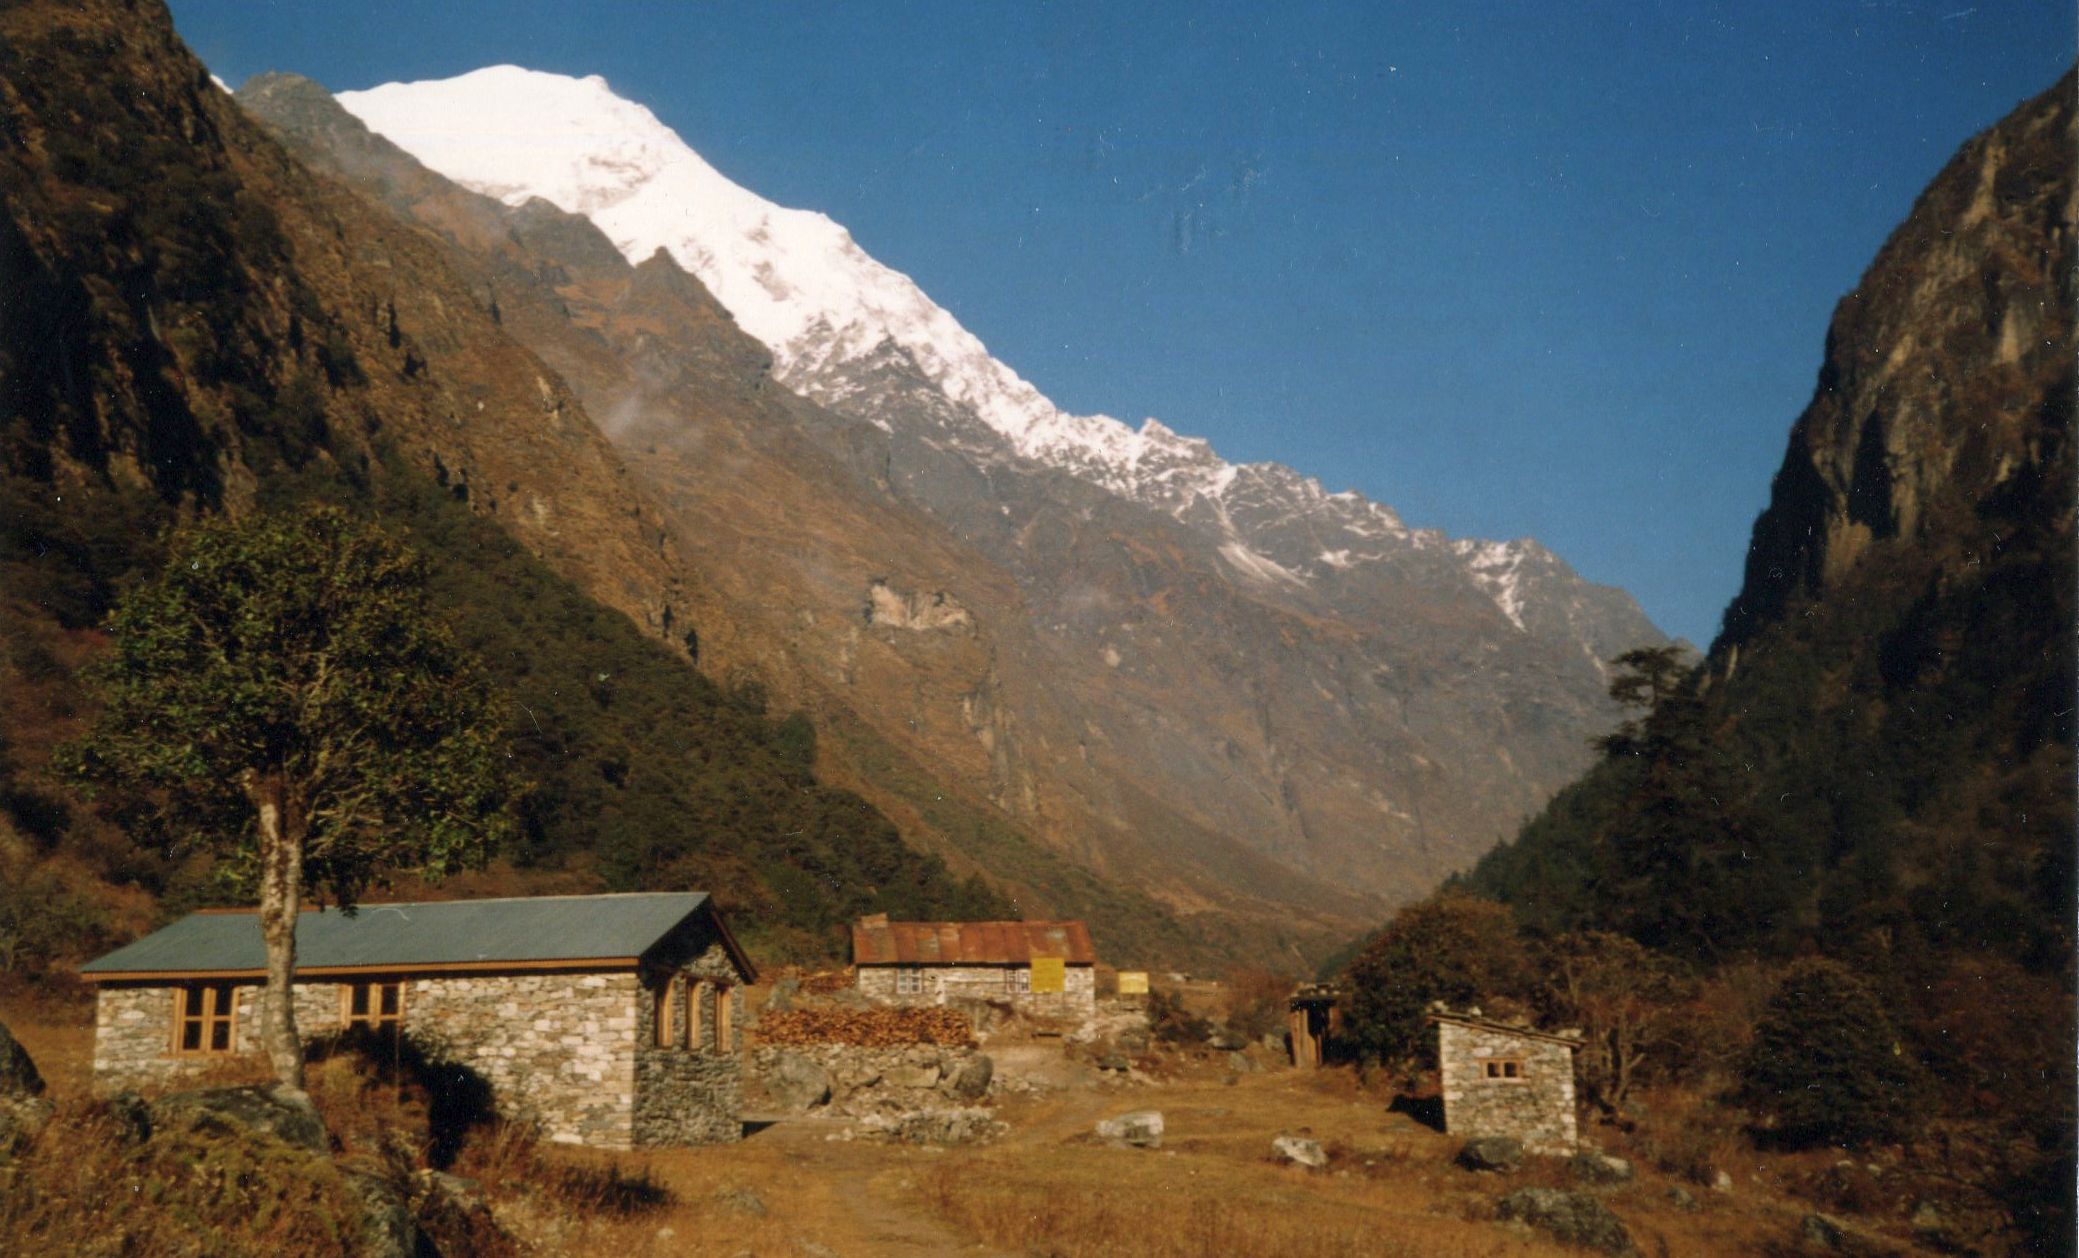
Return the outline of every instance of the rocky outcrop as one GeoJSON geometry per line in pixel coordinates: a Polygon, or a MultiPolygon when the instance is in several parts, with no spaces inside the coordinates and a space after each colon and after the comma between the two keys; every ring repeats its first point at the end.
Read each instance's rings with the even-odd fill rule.
{"type": "Polygon", "coordinates": [[[1497,1216],[1504,1221],[1520,1222],[1563,1243],[1618,1256],[1637,1252],[1626,1226],[1596,1197],[1583,1193],[1541,1188],[1525,1188],[1506,1195],[1497,1205],[1497,1216]]]}
{"type": "Polygon", "coordinates": [[[250,1086],[246,1087],[204,1089],[170,1094],[151,1103],[152,1129],[156,1131],[183,1129],[209,1134],[248,1132],[262,1134],[318,1154],[328,1151],[329,1141],[324,1125],[309,1097],[299,1090],[276,1086],[250,1086]]]}

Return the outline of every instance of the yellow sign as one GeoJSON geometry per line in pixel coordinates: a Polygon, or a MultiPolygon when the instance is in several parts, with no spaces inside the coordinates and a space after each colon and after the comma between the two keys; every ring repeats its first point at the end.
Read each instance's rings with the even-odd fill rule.
{"type": "Polygon", "coordinates": [[[1032,957],[1031,962],[1031,992],[1036,993],[1062,993],[1065,989],[1065,959],[1060,957],[1032,957]]]}
{"type": "Polygon", "coordinates": [[[1145,995],[1149,991],[1147,971],[1122,971],[1117,974],[1118,990],[1119,995],[1145,995]]]}

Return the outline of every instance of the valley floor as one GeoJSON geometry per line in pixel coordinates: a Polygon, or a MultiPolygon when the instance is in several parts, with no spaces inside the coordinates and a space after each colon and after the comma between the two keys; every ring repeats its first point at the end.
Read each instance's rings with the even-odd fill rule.
{"type": "MultiPolygon", "coordinates": [[[[941,1149],[850,1138],[848,1122],[816,1117],[753,1122],[740,1145],[613,1154],[557,1149],[548,1155],[557,1162],[606,1169],[666,1191],[664,1203],[620,1215],[555,1213],[485,1177],[500,1221],[533,1252],[626,1258],[984,1254],[1169,1258],[1190,1255],[1555,1255],[1580,1253],[1496,1218],[1496,1202],[1519,1187],[1570,1187],[1562,1164],[1536,1162],[1509,1176],[1472,1174],[1452,1164],[1461,1143],[1390,1107],[1346,1070],[1229,1072],[1212,1061],[1179,1058],[1174,1076],[1138,1086],[1088,1084],[1005,1099],[995,1108],[1010,1131],[993,1145],[941,1149]],[[1097,1120],[1142,1108],[1162,1111],[1167,1129],[1158,1150],[1109,1147],[1090,1136],[1097,1120]],[[1272,1138],[1289,1132],[1320,1141],[1332,1159],[1323,1171],[1282,1164],[1272,1155],[1272,1138]]],[[[1803,1221],[1813,1206],[1769,1190],[1767,1166],[1734,1164],[1735,1190],[1720,1194],[1641,1166],[1637,1180],[1599,1191],[1645,1255],[1806,1253],[1803,1221]]],[[[84,1090],[92,1030],[78,1013],[0,1008],[0,1016],[37,1059],[59,1100],[84,1090]]],[[[1914,1253],[1895,1238],[1850,1234],[1847,1252],[1914,1253]]]]}

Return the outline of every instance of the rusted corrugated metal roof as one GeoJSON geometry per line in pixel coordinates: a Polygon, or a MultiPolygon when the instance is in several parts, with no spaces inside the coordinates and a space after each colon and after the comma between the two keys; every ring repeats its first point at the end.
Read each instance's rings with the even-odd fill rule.
{"type": "Polygon", "coordinates": [[[854,964],[892,964],[952,965],[957,964],[1028,964],[1034,956],[1063,957],[1068,964],[1094,964],[1096,957],[1087,929],[1082,921],[934,922],[890,922],[878,917],[854,922],[852,930],[854,964]]]}

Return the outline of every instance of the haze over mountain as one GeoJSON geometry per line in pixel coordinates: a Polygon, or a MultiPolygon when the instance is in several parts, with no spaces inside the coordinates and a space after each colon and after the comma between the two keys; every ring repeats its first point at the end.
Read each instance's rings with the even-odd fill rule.
{"type": "MultiPolygon", "coordinates": [[[[636,467],[657,456],[682,545],[729,556],[709,580],[746,585],[731,613],[781,644],[812,705],[866,722],[1058,849],[1195,911],[1236,893],[1322,908],[1412,895],[1510,829],[1586,760],[1585,740],[1608,722],[1602,661],[1624,648],[1663,640],[1623,592],[1587,584],[1537,543],[1461,541],[1405,526],[1391,510],[1268,464],[1236,466],[1152,420],[1139,429],[1057,410],[900,275],[871,260],[827,217],[778,208],[727,182],[638,105],[615,98],[603,83],[498,67],[450,81],[344,94],[340,101],[435,169],[538,219],[546,201],[587,216],[640,272],[677,260],[723,303],[780,380],[820,407],[777,403],[729,437],[737,445],[810,440],[845,474],[802,501],[759,479],[800,470],[749,472],[739,459],[685,460],[720,429],[712,402],[636,390],[588,398],[636,467]],[[901,536],[840,522],[901,519],[901,536]]],[[[760,394],[755,377],[731,386],[732,406],[760,394]]],[[[556,285],[566,303],[584,285],[556,285]]]]}

